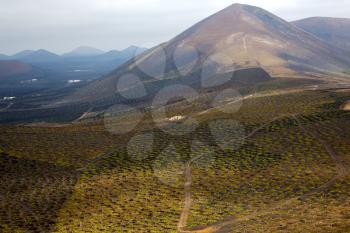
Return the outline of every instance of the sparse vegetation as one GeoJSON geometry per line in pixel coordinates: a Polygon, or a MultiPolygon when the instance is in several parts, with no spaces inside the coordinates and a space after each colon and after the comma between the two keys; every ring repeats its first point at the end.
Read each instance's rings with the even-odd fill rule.
{"type": "MultiPolygon", "coordinates": [[[[332,185],[321,188],[338,174],[337,164],[319,139],[326,141],[338,154],[345,166],[349,166],[349,133],[350,113],[338,110],[339,103],[350,97],[349,92],[317,91],[306,91],[279,95],[268,95],[245,100],[240,111],[231,115],[221,114],[215,110],[199,115],[195,113],[204,106],[205,100],[199,99],[192,109],[178,102],[171,107],[171,115],[196,115],[201,124],[197,130],[185,136],[171,136],[153,127],[147,114],[143,123],[128,136],[114,136],[106,132],[102,121],[58,127],[1,126],[0,144],[2,165],[5,169],[0,172],[2,184],[0,224],[2,232],[177,232],[177,225],[184,203],[184,177],[180,171],[169,175],[178,177],[169,185],[154,170],[155,164],[162,164],[160,156],[162,152],[172,157],[175,151],[180,156],[178,161],[184,164],[198,152],[213,156],[206,160],[193,164],[192,168],[191,205],[187,228],[201,228],[218,222],[233,221],[224,226],[232,232],[241,232],[247,230],[253,232],[299,232],[306,228],[311,232],[346,232],[349,228],[348,206],[350,181],[348,176],[341,177],[332,185]],[[235,120],[244,126],[246,136],[262,125],[266,125],[252,136],[244,140],[234,149],[219,147],[208,128],[213,119],[235,120]],[[130,137],[145,131],[153,134],[155,138],[151,151],[146,151],[136,159],[130,156],[126,150],[130,137]],[[191,147],[194,140],[201,142],[206,147],[191,147]]],[[[224,124],[216,124],[222,131],[229,126],[224,124]]],[[[140,147],[145,148],[141,141],[140,147]]]]}

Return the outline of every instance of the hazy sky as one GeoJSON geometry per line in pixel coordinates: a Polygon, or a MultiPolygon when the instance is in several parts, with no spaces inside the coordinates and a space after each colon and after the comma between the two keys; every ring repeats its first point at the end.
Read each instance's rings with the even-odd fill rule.
{"type": "MultiPolygon", "coordinates": [[[[170,39],[195,23],[235,2],[228,0],[0,0],[0,53],[11,54],[26,49],[47,49],[57,53],[62,53],[81,45],[87,45],[99,48],[104,50],[121,49],[130,45],[134,45],[150,47],[170,39]]],[[[350,0],[279,0],[242,0],[238,2],[262,7],[288,20],[293,20],[313,16],[350,17],[350,0]]]]}

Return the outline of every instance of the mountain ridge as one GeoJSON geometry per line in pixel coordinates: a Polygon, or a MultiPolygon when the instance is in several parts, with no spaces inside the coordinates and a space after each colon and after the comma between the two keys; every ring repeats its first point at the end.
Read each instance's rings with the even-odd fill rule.
{"type": "Polygon", "coordinates": [[[133,45],[121,50],[111,50],[106,52],[102,50],[87,46],[80,46],[70,52],[65,53],[61,55],[54,53],[44,49],[34,50],[24,50],[12,55],[0,54],[0,60],[17,60],[27,62],[32,62],[37,63],[46,62],[45,58],[50,62],[55,62],[59,60],[65,59],[76,58],[96,58],[106,56],[106,57],[117,56],[122,59],[129,59],[147,50],[147,48],[140,47],[133,45]]]}
{"type": "Polygon", "coordinates": [[[327,43],[332,44],[336,46],[341,49],[345,49],[350,51],[350,19],[348,18],[321,17],[311,17],[291,22],[291,23],[299,27],[318,38],[327,43]]]}
{"type": "Polygon", "coordinates": [[[57,61],[60,57],[60,56],[47,50],[43,49],[32,51],[34,50],[25,50],[15,54],[15,55],[9,57],[8,59],[19,60],[28,63],[40,63],[53,62],[57,61]]]}

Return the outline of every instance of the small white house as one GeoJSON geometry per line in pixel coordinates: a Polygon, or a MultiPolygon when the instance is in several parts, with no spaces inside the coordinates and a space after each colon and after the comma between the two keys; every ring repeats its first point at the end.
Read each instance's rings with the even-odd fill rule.
{"type": "Polygon", "coordinates": [[[13,100],[17,97],[3,97],[3,100],[13,100]]]}
{"type": "Polygon", "coordinates": [[[71,84],[78,83],[82,81],[80,80],[69,80],[68,83],[71,84]]]}

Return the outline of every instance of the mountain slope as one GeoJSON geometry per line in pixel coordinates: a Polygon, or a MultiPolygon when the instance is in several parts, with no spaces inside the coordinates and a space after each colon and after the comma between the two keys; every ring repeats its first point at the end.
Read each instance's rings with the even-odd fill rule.
{"type": "MultiPolygon", "coordinates": [[[[215,55],[214,63],[222,73],[228,72],[239,68],[262,67],[273,76],[299,74],[305,71],[309,71],[322,73],[327,71],[336,72],[343,72],[350,64],[349,54],[320,40],[303,30],[260,8],[238,4],[234,4],[229,7],[215,14],[200,22],[168,42],[149,50],[123,66],[108,76],[95,82],[77,91],[74,95],[67,98],[59,103],[93,101],[99,101],[103,99],[114,98],[116,94],[116,86],[120,77],[128,72],[136,74],[148,83],[153,82],[152,90],[147,91],[151,94],[159,89],[165,83],[159,79],[174,80],[180,77],[181,71],[190,69],[193,65],[193,71],[199,71],[206,66],[205,60],[208,56],[215,55]],[[196,61],[197,56],[192,56],[194,49],[200,58],[196,61]],[[161,70],[163,65],[166,70],[161,70]]],[[[180,83],[200,83],[200,77],[194,73],[187,74],[187,79],[181,79],[180,83]]]]}
{"type": "Polygon", "coordinates": [[[28,64],[22,63],[24,62],[14,61],[0,61],[0,79],[7,77],[14,76],[12,75],[26,74],[31,72],[32,70],[32,66],[28,64]]]}
{"type": "Polygon", "coordinates": [[[292,22],[295,25],[301,28],[319,38],[324,41],[343,49],[346,49],[350,51],[350,19],[340,18],[318,17],[311,17],[313,18],[308,18],[292,22]]]}
{"type": "Polygon", "coordinates": [[[223,53],[231,58],[236,63],[243,65],[247,62],[253,63],[257,63],[266,68],[272,73],[278,73],[277,69],[286,68],[292,64],[312,66],[316,69],[322,69],[341,70],[349,64],[348,55],[325,44],[296,27],[276,16],[260,8],[244,5],[235,4],[210,17],[191,28],[170,42],[176,46],[180,42],[189,44],[208,54],[213,53],[223,53]]]}
{"type": "Polygon", "coordinates": [[[119,52],[120,57],[133,57],[138,55],[147,50],[147,48],[140,47],[134,46],[129,46],[129,47],[120,51],[119,52]]]}

